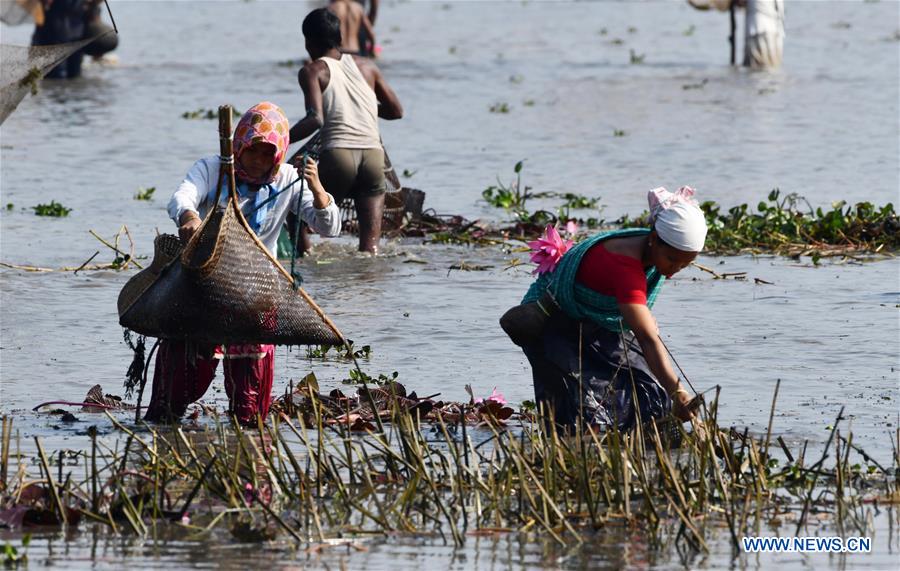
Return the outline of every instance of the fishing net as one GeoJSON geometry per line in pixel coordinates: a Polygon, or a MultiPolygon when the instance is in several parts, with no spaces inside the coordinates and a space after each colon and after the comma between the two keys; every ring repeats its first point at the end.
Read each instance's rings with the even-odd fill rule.
{"type": "MultiPolygon", "coordinates": [[[[343,345],[343,336],[303,289],[295,286],[295,282],[253,233],[240,210],[234,184],[229,184],[229,200],[226,206],[213,209],[183,250],[177,236],[161,235],[155,241],[155,256],[150,266],[129,280],[120,293],[118,304],[121,325],[140,334],[159,338],[180,339],[213,344],[264,343],[288,345],[313,344],[343,345]]],[[[231,157],[230,107],[224,116],[220,107],[220,128],[227,134],[227,153],[223,150],[222,156],[231,157]]],[[[227,178],[233,180],[232,165],[223,160],[222,171],[230,171],[227,178]]]]}
{"type": "Polygon", "coordinates": [[[0,124],[2,124],[29,92],[36,95],[39,81],[50,71],[74,53],[96,39],[92,38],[69,43],[44,46],[30,46],[30,47],[0,44],[0,124]]]}
{"type": "MultiPolygon", "coordinates": [[[[19,46],[0,43],[0,124],[2,124],[29,92],[33,95],[37,93],[38,83],[44,76],[80,49],[84,48],[105,37],[103,52],[113,49],[117,42],[116,30],[104,25],[89,26],[84,38],[75,41],[50,45],[30,46],[19,46]]],[[[41,0],[0,0],[0,21],[12,26],[33,23],[41,25],[45,24],[45,16],[41,0]]]]}

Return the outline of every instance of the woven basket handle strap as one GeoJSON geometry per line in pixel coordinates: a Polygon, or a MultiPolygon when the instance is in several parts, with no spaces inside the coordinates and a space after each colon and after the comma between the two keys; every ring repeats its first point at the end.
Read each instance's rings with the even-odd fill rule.
{"type": "Polygon", "coordinates": [[[221,105],[218,110],[220,146],[220,164],[219,177],[214,204],[218,206],[221,193],[222,185],[223,180],[228,185],[229,199],[237,207],[238,199],[236,189],[236,185],[234,167],[232,117],[232,109],[230,105],[221,105]]]}

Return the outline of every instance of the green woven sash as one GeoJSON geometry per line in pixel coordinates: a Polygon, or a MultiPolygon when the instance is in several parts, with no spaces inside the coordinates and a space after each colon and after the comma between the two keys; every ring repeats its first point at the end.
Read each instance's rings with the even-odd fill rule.
{"type": "MultiPolygon", "coordinates": [[[[615,297],[601,294],[576,282],[575,278],[583,257],[590,248],[600,242],[612,238],[646,235],[650,233],[650,229],[642,228],[632,228],[599,233],[577,244],[563,256],[553,272],[543,274],[532,284],[522,301],[523,304],[538,300],[549,287],[563,311],[570,317],[577,320],[589,320],[609,330],[617,332],[621,329],[629,330],[622,320],[615,297]]],[[[665,279],[655,268],[651,267],[646,273],[647,287],[647,306],[652,307],[665,279]]]]}

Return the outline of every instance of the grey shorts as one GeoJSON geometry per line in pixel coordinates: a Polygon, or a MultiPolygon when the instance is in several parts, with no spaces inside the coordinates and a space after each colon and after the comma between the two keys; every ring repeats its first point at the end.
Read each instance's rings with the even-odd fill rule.
{"type": "Polygon", "coordinates": [[[384,152],[382,148],[372,149],[349,149],[335,148],[321,151],[318,167],[320,178],[326,191],[330,193],[338,203],[347,198],[355,198],[359,196],[370,196],[385,193],[384,158],[384,152]]]}

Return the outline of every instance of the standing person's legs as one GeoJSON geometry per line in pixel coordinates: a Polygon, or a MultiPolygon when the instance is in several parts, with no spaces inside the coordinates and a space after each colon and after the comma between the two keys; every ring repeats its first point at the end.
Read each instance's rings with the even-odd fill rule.
{"type": "Polygon", "coordinates": [[[268,414],[274,377],[274,345],[249,344],[228,346],[226,350],[224,370],[226,392],[229,398],[231,411],[242,424],[255,425],[257,414],[265,419],[268,414]]]}
{"type": "Polygon", "coordinates": [[[79,50],[65,60],[66,78],[73,79],[81,76],[81,71],[84,55],[83,50],[79,50]]]}
{"type": "Polygon", "coordinates": [[[384,154],[381,148],[375,149],[329,149],[321,153],[319,167],[319,175],[325,188],[334,198],[338,204],[346,198],[353,198],[356,209],[359,234],[359,250],[377,253],[378,242],[380,238],[384,203],[384,154]]]}
{"type": "MultiPolygon", "coordinates": [[[[348,149],[327,149],[320,153],[318,167],[319,177],[325,190],[330,193],[339,208],[344,199],[351,197],[351,190],[357,174],[357,167],[352,151],[348,149]]],[[[308,249],[308,243],[304,241],[304,251],[308,249]]]]}
{"type": "Polygon", "coordinates": [[[203,396],[215,375],[218,360],[214,358],[210,348],[202,348],[179,341],[162,339],[157,350],[151,396],[144,418],[150,421],[172,420],[180,418],[185,413],[187,406],[203,396]]]}
{"type": "Polygon", "coordinates": [[[359,165],[356,179],[352,189],[359,227],[359,250],[376,254],[380,238],[383,219],[385,195],[384,156],[383,148],[359,150],[359,165]]]}
{"type": "Polygon", "coordinates": [[[318,169],[319,176],[325,190],[330,193],[338,204],[346,198],[350,197],[351,190],[356,179],[358,167],[355,159],[353,150],[336,148],[322,151],[319,158],[318,169]]]}
{"type": "Polygon", "coordinates": [[[576,401],[577,393],[577,381],[569,374],[561,369],[544,355],[543,343],[539,342],[534,346],[523,349],[532,367],[535,402],[539,408],[539,412],[553,418],[559,428],[573,428],[579,415],[576,401]]]}

